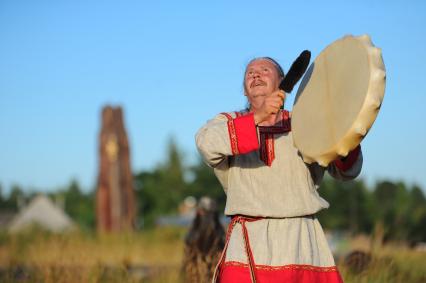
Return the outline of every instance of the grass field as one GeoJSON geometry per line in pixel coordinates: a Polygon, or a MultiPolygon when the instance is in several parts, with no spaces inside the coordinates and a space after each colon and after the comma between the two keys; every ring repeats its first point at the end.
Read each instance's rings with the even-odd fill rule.
{"type": "MultiPolygon", "coordinates": [[[[182,257],[185,229],[171,228],[160,228],[152,230],[128,234],[99,235],[88,233],[77,232],[63,235],[56,235],[37,230],[13,236],[6,233],[0,233],[0,282],[114,282],[146,282],[150,283],[169,282],[183,282],[180,278],[180,265],[182,257]]],[[[365,271],[352,271],[343,264],[343,260],[339,260],[339,267],[346,282],[372,282],[377,283],[392,282],[415,283],[426,282],[426,252],[416,252],[402,246],[386,246],[374,251],[371,263],[365,271]]]]}

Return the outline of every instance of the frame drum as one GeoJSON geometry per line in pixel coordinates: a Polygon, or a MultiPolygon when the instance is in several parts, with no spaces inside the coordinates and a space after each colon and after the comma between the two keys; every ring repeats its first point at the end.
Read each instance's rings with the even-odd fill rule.
{"type": "Polygon", "coordinates": [[[305,162],[310,163],[316,162],[325,167],[339,156],[346,156],[353,149],[358,146],[369,130],[376,118],[384,96],[385,84],[385,69],[380,49],[374,47],[368,34],[357,37],[346,36],[334,42],[323,50],[307,70],[300,84],[292,110],[292,128],[294,143],[302,155],[305,162]]]}

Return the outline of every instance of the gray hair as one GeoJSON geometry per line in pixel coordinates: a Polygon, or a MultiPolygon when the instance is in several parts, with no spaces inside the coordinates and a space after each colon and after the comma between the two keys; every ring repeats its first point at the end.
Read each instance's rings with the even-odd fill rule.
{"type": "Polygon", "coordinates": [[[281,77],[284,77],[285,75],[283,68],[280,65],[275,59],[265,56],[267,57],[258,57],[254,58],[248,62],[247,66],[251,64],[253,62],[259,60],[266,60],[271,62],[275,66],[276,70],[281,77]]]}

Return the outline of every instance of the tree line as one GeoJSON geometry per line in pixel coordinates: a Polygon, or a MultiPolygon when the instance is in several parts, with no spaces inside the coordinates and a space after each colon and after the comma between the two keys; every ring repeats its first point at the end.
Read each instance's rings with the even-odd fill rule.
{"type": "MultiPolygon", "coordinates": [[[[325,229],[346,231],[353,234],[362,233],[370,234],[379,230],[384,241],[408,241],[409,243],[426,242],[426,199],[423,190],[417,185],[408,186],[403,182],[394,182],[386,180],[379,181],[372,187],[368,187],[361,178],[347,182],[341,182],[326,176],[319,190],[320,195],[330,203],[330,207],[318,213],[318,218],[325,229]]],[[[188,196],[192,196],[198,199],[203,196],[209,196],[217,201],[219,209],[223,211],[226,198],[222,188],[210,168],[200,159],[195,165],[185,166],[182,153],[172,139],[168,144],[166,160],[151,170],[139,172],[134,175],[134,186],[137,205],[137,221],[136,225],[139,229],[153,227],[158,216],[177,214],[179,204],[188,196]]],[[[49,194],[54,200],[61,199],[65,210],[83,229],[90,230],[95,229],[95,188],[89,192],[83,192],[77,181],[73,180],[69,185],[49,194]]],[[[18,186],[13,186],[8,196],[4,195],[0,185],[0,212],[17,212],[21,202],[28,202],[37,192],[27,192],[18,186]]]]}

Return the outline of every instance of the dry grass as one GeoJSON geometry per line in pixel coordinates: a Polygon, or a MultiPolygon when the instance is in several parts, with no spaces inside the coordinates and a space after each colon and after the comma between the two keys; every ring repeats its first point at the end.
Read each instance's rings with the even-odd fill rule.
{"type": "MultiPolygon", "coordinates": [[[[10,235],[0,232],[0,282],[95,282],[146,282],[150,283],[171,282],[182,282],[179,275],[183,249],[183,236],[186,230],[174,228],[160,228],[153,230],[136,233],[104,235],[87,234],[79,232],[63,235],[55,235],[36,230],[17,235],[10,235]]],[[[361,272],[353,272],[343,265],[343,260],[339,261],[339,266],[346,283],[363,283],[372,282],[377,283],[392,282],[415,283],[426,282],[426,253],[413,251],[406,247],[393,245],[374,249],[372,261],[369,267],[361,272]]],[[[351,241],[350,247],[365,251],[370,249],[367,239],[359,238],[351,241]]]]}
{"type": "Polygon", "coordinates": [[[338,264],[345,282],[355,283],[426,283],[426,252],[418,252],[402,247],[394,247],[388,246],[373,254],[371,262],[367,269],[361,272],[352,272],[342,263],[338,264]]]}
{"type": "Polygon", "coordinates": [[[163,228],[141,233],[115,234],[102,235],[86,234],[77,232],[63,235],[55,235],[36,230],[29,231],[18,235],[2,235],[0,241],[0,282],[121,282],[177,282],[182,255],[184,229],[163,228]]]}
{"type": "Polygon", "coordinates": [[[350,240],[348,244],[351,250],[355,250],[362,251],[371,255],[371,262],[365,270],[361,271],[354,271],[344,264],[344,259],[339,260],[338,265],[345,282],[354,283],[386,283],[426,283],[426,252],[416,251],[407,247],[405,244],[397,244],[395,243],[383,246],[376,244],[369,238],[365,236],[360,236],[350,240]]]}

